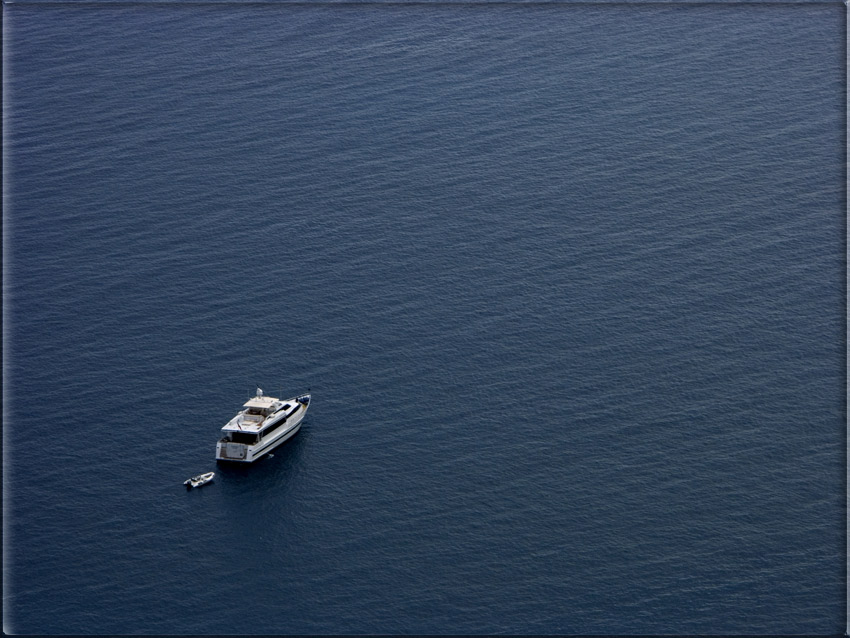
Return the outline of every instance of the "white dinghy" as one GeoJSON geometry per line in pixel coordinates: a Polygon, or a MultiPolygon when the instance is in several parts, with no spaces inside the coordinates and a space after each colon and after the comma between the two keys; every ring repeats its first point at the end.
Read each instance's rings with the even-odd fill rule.
{"type": "Polygon", "coordinates": [[[201,474],[186,480],[184,483],[188,489],[195,487],[200,487],[212,481],[215,475],[214,472],[206,472],[208,473],[201,474]]]}

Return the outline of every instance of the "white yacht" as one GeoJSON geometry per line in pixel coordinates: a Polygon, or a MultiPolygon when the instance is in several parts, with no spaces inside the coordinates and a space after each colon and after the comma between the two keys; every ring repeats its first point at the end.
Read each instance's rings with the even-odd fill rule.
{"type": "Polygon", "coordinates": [[[264,396],[262,389],[258,388],[256,396],[245,403],[242,410],[222,428],[223,437],[218,441],[216,449],[216,459],[225,461],[252,462],[269,452],[297,433],[308,408],[311,396],[309,393],[285,400],[264,396]]]}

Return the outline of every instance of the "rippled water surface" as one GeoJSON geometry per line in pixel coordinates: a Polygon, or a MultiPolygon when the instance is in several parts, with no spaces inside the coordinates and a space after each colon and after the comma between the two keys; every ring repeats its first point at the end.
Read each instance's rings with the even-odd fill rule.
{"type": "Polygon", "coordinates": [[[844,11],[843,5],[309,5],[137,6],[5,5],[5,266],[4,573],[6,630],[21,633],[780,633],[841,633],[844,629],[845,402],[844,11]],[[214,466],[217,432],[258,385],[277,397],[312,388],[314,400],[299,436],[253,467],[214,466]],[[215,468],[214,484],[186,493],[183,479],[215,468]]]}

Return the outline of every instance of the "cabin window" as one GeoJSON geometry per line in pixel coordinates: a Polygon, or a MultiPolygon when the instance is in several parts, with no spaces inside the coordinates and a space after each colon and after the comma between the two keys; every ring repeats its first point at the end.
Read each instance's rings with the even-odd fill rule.
{"type": "Polygon", "coordinates": [[[264,438],[273,432],[285,423],[286,419],[281,419],[276,423],[269,428],[265,430],[262,434],[264,438]]]}
{"type": "Polygon", "coordinates": [[[232,441],[238,443],[248,444],[250,445],[256,443],[257,439],[257,435],[255,433],[243,432],[232,432],[230,435],[232,441]]]}

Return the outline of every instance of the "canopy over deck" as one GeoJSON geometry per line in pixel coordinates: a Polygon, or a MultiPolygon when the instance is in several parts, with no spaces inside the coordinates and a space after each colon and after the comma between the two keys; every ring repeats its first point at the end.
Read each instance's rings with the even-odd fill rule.
{"type": "Polygon", "coordinates": [[[271,397],[259,396],[251,399],[245,403],[243,407],[248,408],[263,409],[267,409],[271,407],[278,399],[271,397]]]}

